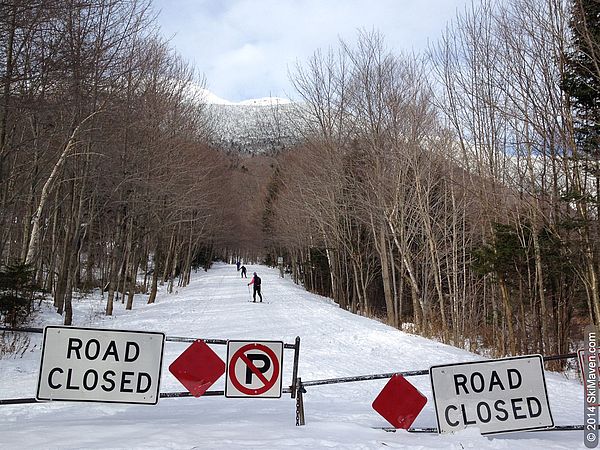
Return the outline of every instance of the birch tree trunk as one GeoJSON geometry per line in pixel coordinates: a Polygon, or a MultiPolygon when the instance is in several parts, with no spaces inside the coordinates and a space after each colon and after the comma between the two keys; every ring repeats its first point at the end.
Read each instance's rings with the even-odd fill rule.
{"type": "Polygon", "coordinates": [[[99,110],[92,113],[82,120],[74,129],[64,147],[48,178],[45,182],[41,191],[39,202],[35,212],[31,219],[31,233],[25,263],[30,264],[32,263],[37,254],[40,235],[40,223],[43,211],[54,183],[67,157],[77,144],[76,138],[85,123],[101,111],[99,110]]]}

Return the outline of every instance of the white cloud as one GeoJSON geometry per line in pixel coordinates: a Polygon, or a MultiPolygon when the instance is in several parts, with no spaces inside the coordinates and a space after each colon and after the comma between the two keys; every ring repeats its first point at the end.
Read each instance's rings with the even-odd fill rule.
{"type": "Polygon", "coordinates": [[[219,96],[235,101],[256,97],[293,95],[288,78],[288,67],[293,67],[296,61],[304,61],[317,49],[337,46],[339,38],[353,43],[358,29],[376,29],[382,33],[389,48],[406,52],[424,50],[428,40],[436,40],[448,22],[455,17],[457,9],[462,10],[472,0],[200,0],[154,0],[156,9],[162,9],[159,22],[166,36],[173,36],[172,43],[180,53],[206,75],[209,88],[219,96]]]}

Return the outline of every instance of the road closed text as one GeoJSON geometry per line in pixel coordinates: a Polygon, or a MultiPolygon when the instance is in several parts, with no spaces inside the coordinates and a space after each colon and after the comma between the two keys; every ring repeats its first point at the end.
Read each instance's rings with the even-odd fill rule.
{"type": "Polygon", "coordinates": [[[439,428],[440,432],[454,432],[469,426],[478,426],[483,434],[487,434],[514,431],[551,428],[553,424],[547,396],[541,358],[538,354],[530,357],[510,358],[484,362],[437,366],[431,368],[431,376],[439,428]]]}
{"type": "MultiPolygon", "coordinates": [[[[149,373],[132,370],[123,370],[117,371],[110,369],[100,372],[96,369],[91,368],[83,372],[77,371],[72,367],[65,368],[55,367],[49,370],[47,383],[50,388],[56,390],[64,388],[68,390],[80,390],[93,391],[97,389],[101,389],[106,392],[117,391],[123,393],[147,393],[152,387],[152,378],[149,373]]],[[[133,369],[140,353],[140,345],[133,341],[127,341],[118,344],[115,340],[110,340],[104,349],[98,339],[92,338],[84,342],[81,338],[72,338],[68,340],[66,355],[66,361],[77,360],[122,362],[123,367],[129,366],[133,369]]]]}
{"type": "Polygon", "coordinates": [[[41,400],[69,400],[156,404],[159,396],[159,387],[164,337],[163,333],[150,333],[81,329],[58,327],[46,327],[44,338],[44,343],[37,398],[41,400]]]}
{"type": "MultiPolygon", "coordinates": [[[[524,419],[538,417],[542,411],[542,405],[537,397],[530,396],[526,397],[512,397],[506,400],[502,399],[495,400],[482,400],[475,403],[460,403],[447,405],[444,412],[445,421],[451,426],[456,427],[463,425],[475,425],[479,423],[485,424],[495,420],[502,422],[512,420],[518,421],[524,419]]],[[[457,396],[482,393],[484,392],[493,394],[500,391],[517,390],[522,384],[522,374],[516,369],[507,369],[505,373],[493,370],[489,379],[479,372],[474,372],[468,375],[460,373],[454,375],[454,388],[457,396]]]]}

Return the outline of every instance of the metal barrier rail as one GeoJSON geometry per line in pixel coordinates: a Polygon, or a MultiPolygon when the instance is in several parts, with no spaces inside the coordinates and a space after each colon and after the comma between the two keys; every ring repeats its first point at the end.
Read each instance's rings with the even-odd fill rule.
{"type": "MultiPolygon", "coordinates": [[[[49,401],[42,400],[38,400],[34,398],[18,398],[14,399],[0,399],[0,405],[30,404],[33,403],[48,403],[49,401]]],[[[166,392],[159,393],[159,398],[175,398],[194,397],[190,392],[185,392],[166,392]]],[[[201,397],[208,396],[224,396],[224,391],[220,390],[214,390],[212,391],[208,390],[203,393],[201,397]]],[[[283,388],[282,393],[286,394],[290,394],[292,390],[291,388],[283,388]]]]}
{"type": "Polygon", "coordinates": [[[421,375],[429,375],[429,369],[425,369],[423,370],[419,370],[378,374],[367,375],[359,376],[345,377],[326,379],[302,382],[303,387],[334,384],[361,381],[366,381],[380,379],[390,378],[395,375],[401,375],[405,377],[421,375]]]}
{"type": "MultiPolygon", "coordinates": [[[[424,375],[429,375],[429,369],[423,369],[419,370],[386,373],[382,374],[375,374],[358,376],[334,378],[317,380],[313,380],[302,382],[302,386],[306,387],[313,386],[333,384],[363,381],[390,378],[395,375],[401,375],[405,377],[424,375]]],[[[543,357],[543,361],[548,361],[577,358],[577,353],[568,353],[570,354],[556,355],[552,355],[543,357]]]]}
{"type": "MultiPolygon", "coordinates": [[[[528,433],[533,432],[541,432],[564,431],[580,431],[584,429],[584,425],[558,425],[551,429],[523,431],[528,433]]],[[[411,433],[438,433],[438,428],[433,428],[423,427],[421,428],[409,428],[407,431],[411,433]]],[[[380,429],[387,432],[395,432],[399,430],[392,427],[382,427],[375,429],[380,429]]]]}

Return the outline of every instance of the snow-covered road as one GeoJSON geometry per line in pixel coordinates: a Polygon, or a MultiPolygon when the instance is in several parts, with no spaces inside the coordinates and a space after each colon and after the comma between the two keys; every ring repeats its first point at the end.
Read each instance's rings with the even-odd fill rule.
{"type": "MultiPolygon", "coordinates": [[[[388,380],[378,380],[310,387],[305,395],[306,427],[295,427],[295,401],[285,394],[281,399],[236,399],[213,397],[162,399],[157,406],[61,402],[0,406],[0,449],[33,448],[124,448],[279,449],[284,448],[307,449],[333,448],[354,449],[387,448],[490,448],[519,449],[584,448],[582,432],[535,432],[483,437],[475,430],[466,430],[455,435],[413,434],[403,431],[389,433],[375,428],[390,426],[370,405],[388,380]]],[[[114,317],[103,317],[104,301],[97,295],[76,301],[74,316],[76,326],[132,330],[162,331],[169,336],[249,340],[281,340],[292,344],[297,335],[301,338],[299,373],[303,381],[328,378],[423,369],[438,364],[479,360],[479,356],[417,336],[404,333],[378,322],[341,310],[330,300],[308,293],[288,279],[279,278],[278,271],[261,266],[247,266],[249,277],[256,269],[263,281],[264,304],[252,303],[249,289],[234,265],[218,264],[208,271],[195,274],[190,285],[171,295],[161,292],[155,305],[146,305],[143,295],[136,298],[133,311],[126,311],[121,303],[116,303],[114,317]]],[[[0,359],[0,398],[35,397],[39,366],[41,335],[32,335],[32,347],[21,359],[0,359]]],[[[581,424],[583,415],[583,389],[581,384],[557,374],[545,373],[555,425],[581,424]]],[[[184,391],[183,387],[166,369],[189,344],[166,342],[161,392],[184,391]]],[[[436,427],[430,382],[426,375],[408,379],[429,399],[427,405],[414,423],[414,427],[436,427]]],[[[37,325],[61,324],[61,318],[45,305],[37,325]]],[[[286,349],[283,366],[284,387],[290,384],[293,352],[286,349]]],[[[224,390],[224,376],[211,389],[224,390]]],[[[225,346],[212,346],[225,359],[225,346]]]]}

